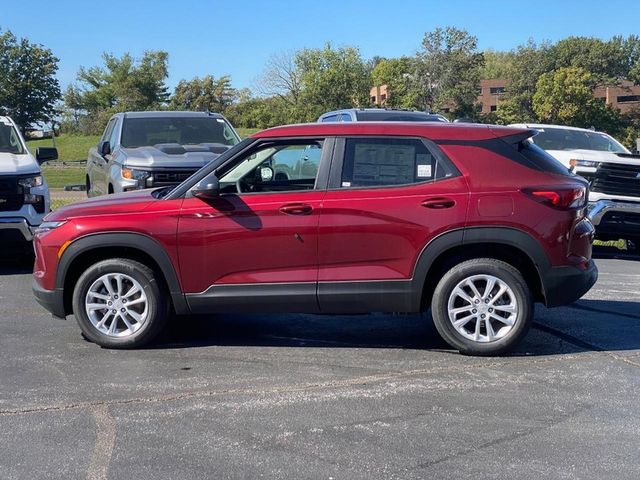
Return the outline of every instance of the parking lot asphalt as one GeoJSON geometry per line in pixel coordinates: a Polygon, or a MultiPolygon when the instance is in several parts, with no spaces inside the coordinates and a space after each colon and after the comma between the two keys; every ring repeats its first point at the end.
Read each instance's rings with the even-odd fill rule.
{"type": "Polygon", "coordinates": [[[600,280],[585,297],[571,306],[555,309],[537,308],[535,323],[527,338],[511,356],[489,358],[467,357],[451,351],[438,336],[427,315],[316,316],[312,315],[226,315],[177,319],[159,344],[144,350],[111,352],[84,341],[74,320],[54,320],[31,298],[29,265],[4,261],[0,267],[0,479],[89,479],[284,478],[613,479],[638,479],[640,470],[640,258],[599,257],[600,280]]]}

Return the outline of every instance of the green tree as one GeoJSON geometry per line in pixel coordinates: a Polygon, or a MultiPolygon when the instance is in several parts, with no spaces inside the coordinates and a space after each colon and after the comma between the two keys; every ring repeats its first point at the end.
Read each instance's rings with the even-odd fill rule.
{"type": "Polygon", "coordinates": [[[484,60],[484,64],[480,71],[480,79],[505,79],[510,77],[514,53],[509,51],[505,52],[504,51],[486,50],[483,52],[484,60]]]}
{"type": "Polygon", "coordinates": [[[415,59],[408,57],[402,57],[395,59],[380,59],[376,64],[371,73],[374,86],[387,85],[388,95],[386,105],[390,107],[401,108],[415,108],[417,101],[415,89],[412,89],[412,79],[415,71],[416,65],[415,59]]]}
{"type": "Polygon", "coordinates": [[[58,81],[55,76],[58,69],[58,59],[53,55],[52,51],[40,45],[30,43],[26,38],[18,39],[10,32],[0,32],[0,114],[10,115],[23,131],[27,129],[34,123],[51,121],[55,114],[55,103],[60,97],[60,89],[58,81]]]}
{"type": "Polygon", "coordinates": [[[231,86],[231,78],[227,75],[221,77],[217,79],[210,75],[200,78],[196,77],[191,80],[181,80],[176,87],[169,105],[171,109],[181,110],[208,111],[223,113],[233,103],[239,93],[231,86]]]}
{"type": "Polygon", "coordinates": [[[97,133],[103,128],[108,117],[116,112],[161,109],[166,103],[169,96],[165,82],[168,75],[168,53],[163,51],[146,51],[138,62],[131,55],[127,53],[120,57],[105,53],[103,57],[104,66],[96,66],[89,68],[81,67],[78,74],[79,90],[83,109],[88,112],[88,130],[97,133]]]}
{"type": "Polygon", "coordinates": [[[370,70],[362,58],[359,50],[354,47],[343,47],[335,49],[328,43],[323,49],[304,49],[297,52],[294,59],[299,76],[301,95],[301,105],[298,106],[299,118],[311,121],[325,111],[343,108],[364,106],[368,105],[371,82],[370,70]]]}
{"type": "Polygon", "coordinates": [[[507,82],[507,90],[505,95],[498,105],[497,115],[502,123],[512,123],[507,120],[512,120],[520,122],[534,121],[538,119],[533,109],[533,96],[536,90],[536,84],[541,75],[553,70],[553,62],[549,51],[551,47],[547,42],[539,45],[530,40],[526,44],[518,46],[512,53],[507,82]]]}
{"type": "Polygon", "coordinates": [[[453,104],[456,114],[462,116],[474,116],[481,69],[484,63],[483,54],[477,50],[477,38],[466,31],[451,27],[436,29],[425,34],[421,48],[417,55],[417,66],[414,76],[414,86],[420,107],[426,110],[436,110],[447,104],[453,104]]]}
{"type": "Polygon", "coordinates": [[[619,121],[619,113],[608,106],[593,96],[593,89],[597,81],[597,77],[585,69],[578,67],[564,67],[554,71],[543,74],[537,83],[536,91],[533,97],[533,108],[537,116],[544,122],[584,127],[594,127],[600,130],[611,131],[619,121]]]}
{"type": "Polygon", "coordinates": [[[597,81],[611,83],[627,76],[629,68],[626,64],[625,53],[622,47],[622,43],[615,39],[608,41],[590,37],[578,37],[572,36],[559,41],[549,49],[549,53],[552,59],[554,71],[566,67],[579,67],[591,73],[597,81]]]}

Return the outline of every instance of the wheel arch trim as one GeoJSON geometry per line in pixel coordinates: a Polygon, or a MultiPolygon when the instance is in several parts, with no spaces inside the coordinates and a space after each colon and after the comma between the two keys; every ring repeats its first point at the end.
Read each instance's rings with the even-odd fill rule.
{"type": "Polygon", "coordinates": [[[68,272],[74,261],[82,254],[105,247],[111,248],[118,247],[129,248],[139,251],[143,254],[149,256],[157,264],[163,275],[172,298],[174,308],[177,314],[189,313],[189,309],[184,296],[177,273],[164,247],[151,237],[143,233],[125,232],[103,232],[90,234],[80,237],[72,242],[64,251],[58,263],[55,280],[55,288],[63,291],[68,272]]]}

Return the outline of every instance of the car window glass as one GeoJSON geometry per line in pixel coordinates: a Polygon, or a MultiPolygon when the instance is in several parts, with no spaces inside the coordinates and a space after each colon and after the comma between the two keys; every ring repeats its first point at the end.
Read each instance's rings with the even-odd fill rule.
{"type": "Polygon", "coordinates": [[[105,131],[101,140],[101,142],[108,141],[110,138],[116,121],[115,119],[111,119],[108,123],[107,128],[106,126],[105,131]]]}
{"type": "Polygon", "coordinates": [[[262,192],[310,190],[314,188],[322,154],[322,141],[313,140],[297,143],[274,144],[270,143],[253,150],[220,176],[220,185],[222,193],[253,193],[262,192]]]}
{"type": "Polygon", "coordinates": [[[11,124],[7,122],[7,124],[0,122],[0,152],[18,154],[23,154],[24,150],[22,143],[15,129],[11,124]]]}
{"type": "Polygon", "coordinates": [[[117,143],[118,133],[117,122],[114,122],[113,126],[109,140],[110,146],[112,150],[116,147],[117,143]]]}
{"type": "Polygon", "coordinates": [[[352,120],[351,115],[347,113],[343,113],[342,115],[341,113],[341,121],[344,122],[351,122],[352,120]]]}
{"type": "Polygon", "coordinates": [[[338,115],[331,115],[324,117],[322,120],[322,122],[334,122],[338,121],[338,115]]]}
{"type": "Polygon", "coordinates": [[[364,138],[346,139],[341,185],[343,188],[387,186],[426,182],[454,175],[454,170],[434,155],[424,143],[418,139],[364,138]]]}
{"type": "Polygon", "coordinates": [[[183,145],[201,145],[205,146],[215,144],[230,146],[237,144],[239,140],[223,119],[211,117],[196,117],[190,116],[184,117],[170,116],[168,117],[126,118],[123,123],[120,145],[125,148],[134,148],[172,143],[183,145]]]}

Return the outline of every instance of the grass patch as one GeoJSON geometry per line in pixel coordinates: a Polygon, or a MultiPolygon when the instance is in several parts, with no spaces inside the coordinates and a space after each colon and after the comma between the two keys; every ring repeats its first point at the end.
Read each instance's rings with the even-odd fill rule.
{"type": "Polygon", "coordinates": [[[47,167],[46,164],[42,166],[42,172],[50,188],[62,188],[67,185],[72,184],[85,184],[85,167],[47,167]]]}
{"type": "Polygon", "coordinates": [[[237,133],[239,134],[242,139],[249,137],[249,136],[262,130],[263,129],[255,128],[236,128],[237,133]]]}
{"type": "MultiPolygon", "coordinates": [[[[64,134],[55,138],[55,143],[58,150],[59,160],[64,161],[82,161],[87,159],[88,155],[89,149],[96,146],[100,138],[100,135],[70,135],[64,134]]],[[[53,147],[53,139],[40,139],[38,140],[31,140],[27,141],[27,146],[30,152],[35,156],[36,148],[41,146],[46,147],[53,147]]]]}

